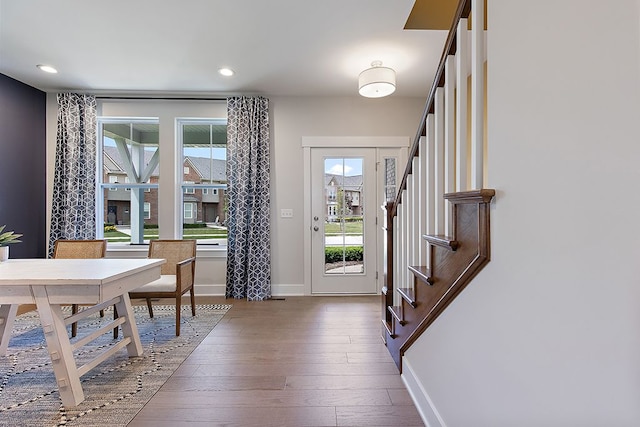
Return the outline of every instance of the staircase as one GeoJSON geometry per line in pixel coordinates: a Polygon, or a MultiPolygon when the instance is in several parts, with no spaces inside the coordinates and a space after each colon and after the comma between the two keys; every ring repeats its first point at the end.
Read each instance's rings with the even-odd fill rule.
{"type": "Polygon", "coordinates": [[[485,0],[460,0],[438,69],[410,155],[395,198],[385,204],[386,216],[383,226],[385,237],[385,273],[382,294],[382,319],[384,340],[395,362],[401,371],[403,354],[435,320],[490,260],[490,207],[495,194],[495,190],[483,188],[486,174],[486,107],[485,0]]]}

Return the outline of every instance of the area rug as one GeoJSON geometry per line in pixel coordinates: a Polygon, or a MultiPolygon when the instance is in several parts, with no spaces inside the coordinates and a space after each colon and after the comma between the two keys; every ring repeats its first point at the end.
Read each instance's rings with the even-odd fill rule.
{"type": "MultiPolygon", "coordinates": [[[[159,389],[186,358],[222,318],[232,305],[197,305],[195,318],[191,316],[191,306],[184,306],[181,315],[181,336],[175,337],[175,306],[153,306],[154,318],[149,318],[146,306],[133,306],[144,354],[139,357],[129,358],[124,348],[86,374],[81,379],[85,400],[78,407],[66,408],[62,405],[37,313],[33,312],[21,315],[16,320],[6,356],[0,357],[0,426],[126,426],[159,389]]],[[[116,342],[110,332],[73,353],[79,366],[94,355],[104,351],[116,342]]],[[[102,319],[96,314],[78,323],[78,337],[82,336],[83,330],[95,329],[112,318],[113,314],[108,309],[102,319]]]]}

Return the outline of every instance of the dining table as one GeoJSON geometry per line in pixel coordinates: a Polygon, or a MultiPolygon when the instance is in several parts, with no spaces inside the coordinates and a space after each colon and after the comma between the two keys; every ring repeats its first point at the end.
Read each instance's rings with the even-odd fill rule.
{"type": "Polygon", "coordinates": [[[0,357],[6,354],[19,304],[35,304],[63,406],[69,407],[76,406],[84,400],[80,377],[125,347],[129,357],[141,356],[143,352],[128,292],[143,285],[160,278],[161,265],[165,263],[165,259],[128,259],[102,258],[98,259],[10,259],[0,263],[0,357]],[[74,352],[117,327],[122,328],[122,336],[107,350],[80,366],[75,363],[74,352]],[[112,321],[92,329],[72,341],[66,326],[113,305],[119,316],[112,321]],[[72,315],[62,307],[73,304],[89,306],[72,315]]]}

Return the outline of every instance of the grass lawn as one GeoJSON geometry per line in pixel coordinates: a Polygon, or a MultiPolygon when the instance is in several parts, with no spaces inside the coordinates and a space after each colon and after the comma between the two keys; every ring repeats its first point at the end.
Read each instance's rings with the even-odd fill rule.
{"type": "Polygon", "coordinates": [[[355,235],[363,235],[363,224],[362,220],[357,222],[345,222],[344,224],[337,222],[325,222],[325,235],[340,235],[344,232],[346,234],[355,235]],[[344,231],[343,231],[342,227],[344,226],[344,231]]]}
{"type": "MultiPolygon", "coordinates": [[[[227,238],[227,230],[223,229],[203,228],[189,228],[187,229],[183,229],[183,235],[184,239],[222,239],[227,238]]],[[[130,236],[124,233],[117,231],[104,232],[104,238],[109,241],[114,242],[123,242],[130,241],[130,236]]],[[[158,228],[144,229],[144,240],[151,240],[158,239],[158,228]]]]}

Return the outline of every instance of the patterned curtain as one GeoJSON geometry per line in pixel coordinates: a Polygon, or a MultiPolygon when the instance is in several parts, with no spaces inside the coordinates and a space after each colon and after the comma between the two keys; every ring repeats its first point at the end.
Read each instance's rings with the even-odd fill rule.
{"type": "Polygon", "coordinates": [[[228,240],[226,290],[226,296],[238,299],[246,297],[248,301],[269,299],[271,295],[270,256],[270,155],[268,99],[260,97],[234,97],[228,99],[227,150],[228,240]]]}
{"type": "Polygon", "coordinates": [[[69,93],[58,94],[57,140],[49,246],[49,257],[53,252],[54,242],[59,239],[95,239],[96,233],[95,191],[96,181],[96,138],[97,114],[95,96],[69,93]]]}

